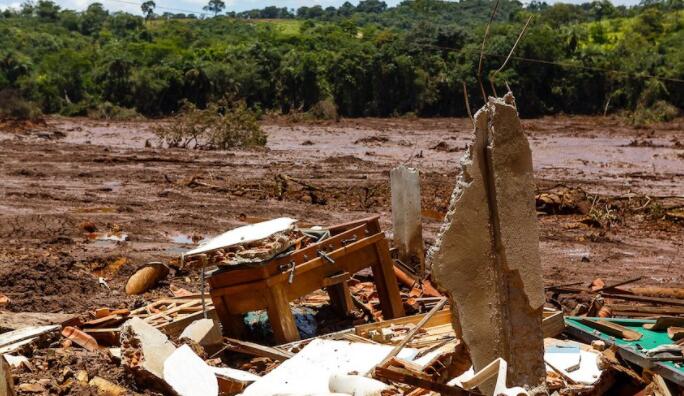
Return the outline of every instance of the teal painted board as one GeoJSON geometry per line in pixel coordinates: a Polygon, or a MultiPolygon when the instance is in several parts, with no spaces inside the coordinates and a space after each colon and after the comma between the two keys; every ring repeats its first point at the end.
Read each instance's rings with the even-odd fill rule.
{"type": "Polygon", "coordinates": [[[673,344],[673,342],[667,335],[666,330],[658,331],[654,331],[643,328],[643,324],[651,323],[655,323],[657,320],[635,319],[624,319],[612,318],[608,319],[598,318],[576,317],[565,317],[566,323],[569,328],[578,330],[593,339],[600,339],[610,344],[614,344],[629,352],[634,355],[635,359],[630,359],[643,367],[646,362],[648,367],[659,366],[671,373],[675,378],[670,377],[674,382],[679,383],[684,380],[684,363],[667,361],[657,362],[651,361],[637,346],[637,345],[644,349],[651,349],[663,345],[673,344]],[[615,323],[642,334],[642,339],[635,341],[626,341],[620,338],[611,336],[580,322],[587,319],[592,320],[596,320],[600,319],[615,323]]]}

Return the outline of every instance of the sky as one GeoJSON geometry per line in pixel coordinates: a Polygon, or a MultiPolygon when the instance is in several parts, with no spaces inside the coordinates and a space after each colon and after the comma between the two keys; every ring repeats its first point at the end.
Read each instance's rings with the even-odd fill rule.
{"type": "MultiPolygon", "coordinates": [[[[345,0],[231,0],[224,0],[226,4],[226,11],[241,11],[274,5],[280,7],[297,8],[304,6],[320,5],[324,7],[341,5],[345,0]]],[[[202,14],[202,8],[208,0],[154,0],[157,6],[156,13],[162,13],[167,11],[202,14]]],[[[141,14],[140,5],[145,0],[97,0],[111,11],[124,11],[135,14],[141,14]]],[[[94,0],[52,0],[64,8],[81,11],[86,8],[94,0]]],[[[0,9],[9,8],[18,8],[23,0],[0,0],[0,9]]],[[[613,0],[614,5],[630,5],[637,4],[640,0],[613,0]]],[[[394,6],[403,0],[383,0],[390,6],[394,6]]],[[[564,0],[564,2],[575,3],[582,3],[586,0],[564,0]]],[[[357,4],[359,0],[349,0],[353,4],[357,4]]],[[[556,0],[547,0],[548,3],[554,3],[556,0]]]]}

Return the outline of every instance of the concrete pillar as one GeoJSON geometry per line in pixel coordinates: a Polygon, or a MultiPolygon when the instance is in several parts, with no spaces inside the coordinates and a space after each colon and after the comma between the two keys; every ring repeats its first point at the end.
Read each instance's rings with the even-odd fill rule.
{"type": "Polygon", "coordinates": [[[401,165],[390,171],[391,187],[392,215],[393,223],[394,245],[398,248],[399,258],[403,263],[415,269],[420,276],[424,273],[424,247],[422,235],[421,210],[421,198],[419,172],[415,169],[401,165]]]}
{"type": "MultiPolygon", "coordinates": [[[[500,356],[508,362],[508,385],[535,388],[544,384],[543,339],[541,324],[544,300],[542,275],[538,248],[539,236],[536,218],[531,152],[519,120],[513,97],[509,94],[504,99],[492,98],[475,116],[474,140],[461,162],[462,170],[455,187],[446,219],[435,244],[428,254],[433,278],[441,289],[447,292],[452,301],[452,316],[455,328],[468,347],[476,372],[500,356]]],[[[480,389],[486,393],[493,391],[493,382],[488,382],[480,389]]]]}

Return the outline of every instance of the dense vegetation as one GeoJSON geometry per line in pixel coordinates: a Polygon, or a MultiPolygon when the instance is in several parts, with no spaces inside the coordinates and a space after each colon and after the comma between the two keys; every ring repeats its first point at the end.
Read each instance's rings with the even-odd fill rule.
{"type": "MultiPolygon", "coordinates": [[[[145,17],[106,11],[100,3],[93,3],[83,12],[63,10],[50,1],[42,0],[0,13],[0,88],[39,106],[43,112],[77,115],[128,108],[146,116],[174,114],[187,102],[201,108],[224,99],[241,100],[258,111],[292,112],[333,107],[342,116],[385,116],[412,113],[423,116],[466,114],[462,83],[467,85],[471,106],[478,107],[483,101],[477,78],[481,42],[493,3],[489,0],[463,0],[457,3],[438,0],[408,0],[390,9],[381,0],[363,0],[356,7],[348,2],[338,8],[303,7],[295,11],[275,7],[207,18],[178,14],[155,15],[154,2],[145,2],[145,17]]],[[[606,0],[579,5],[532,3],[525,7],[516,0],[502,0],[485,49],[484,84],[491,95],[490,73],[500,67],[530,14],[534,19],[506,69],[492,82],[500,95],[509,83],[525,116],[555,113],[601,113],[607,111],[684,107],[684,4],[682,0],[649,0],[636,8],[615,7],[606,0]]]]}

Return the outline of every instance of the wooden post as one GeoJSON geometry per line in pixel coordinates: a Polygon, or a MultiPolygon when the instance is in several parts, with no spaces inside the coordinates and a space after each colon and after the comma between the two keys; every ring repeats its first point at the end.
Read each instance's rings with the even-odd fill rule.
{"type": "Polygon", "coordinates": [[[377,260],[372,266],[372,270],[383,314],[384,320],[405,316],[405,311],[404,311],[399,289],[394,272],[393,265],[389,252],[389,247],[386,239],[383,238],[374,245],[377,256],[377,260]]]}
{"type": "Polygon", "coordinates": [[[283,283],[277,283],[267,290],[266,294],[268,304],[267,311],[270,323],[273,330],[275,339],[278,344],[287,343],[300,340],[300,336],[293,316],[290,307],[285,288],[283,283]]]}
{"type": "Polygon", "coordinates": [[[342,282],[334,285],[329,286],[326,288],[332,305],[338,314],[344,316],[348,316],[351,314],[353,307],[353,303],[350,291],[347,280],[342,282]]]}
{"type": "Polygon", "coordinates": [[[417,170],[402,165],[390,171],[392,213],[394,245],[398,250],[399,261],[412,268],[418,275],[423,276],[425,271],[424,245],[422,235],[421,210],[421,195],[419,174],[417,170]]]}
{"type": "Polygon", "coordinates": [[[211,296],[216,313],[221,323],[222,333],[225,336],[235,338],[242,338],[246,332],[246,328],[242,314],[233,314],[228,311],[227,307],[222,300],[223,296],[211,296]]]}

